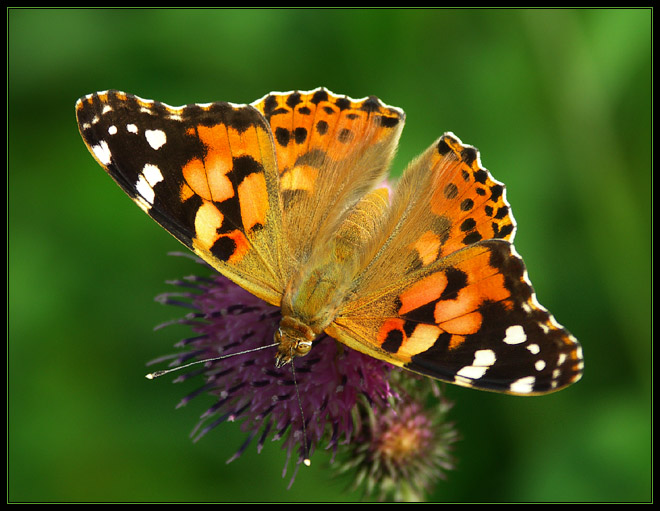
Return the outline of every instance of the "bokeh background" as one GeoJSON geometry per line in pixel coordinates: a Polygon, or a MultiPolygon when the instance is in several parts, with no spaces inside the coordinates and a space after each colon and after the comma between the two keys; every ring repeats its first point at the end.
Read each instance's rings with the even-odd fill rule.
{"type": "Polygon", "coordinates": [[[463,438],[456,446],[457,467],[428,499],[436,501],[649,501],[652,497],[652,293],[651,260],[652,149],[651,9],[518,10],[181,10],[77,10],[9,9],[8,14],[8,502],[52,501],[358,501],[361,494],[345,492],[346,481],[330,476],[327,455],[318,453],[311,468],[300,471],[291,490],[281,475],[285,455],[277,443],[268,443],[260,455],[250,448],[240,460],[225,464],[245,438],[235,423],[220,428],[194,444],[188,435],[211,399],[202,396],[179,410],[174,406],[193,387],[144,380],[145,362],[172,351],[172,344],[189,333],[181,327],[154,331],[153,327],[185,312],[156,303],[153,297],[170,288],[165,281],[200,271],[191,261],[166,255],[181,246],[130,202],[94,162],[78,135],[74,113],[75,99],[93,91],[115,88],[175,105],[216,100],[250,102],[271,91],[325,87],[358,98],[372,93],[408,112],[394,173],[446,130],[480,149],[484,165],[505,184],[518,223],[517,250],[524,256],[539,298],[583,343],[587,369],[583,381],[566,391],[540,398],[515,398],[451,387],[446,392],[455,403],[451,416],[463,438]]]}

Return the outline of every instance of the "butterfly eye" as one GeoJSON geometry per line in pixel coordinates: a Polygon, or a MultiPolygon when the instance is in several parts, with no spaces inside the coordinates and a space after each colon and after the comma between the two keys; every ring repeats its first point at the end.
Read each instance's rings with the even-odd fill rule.
{"type": "Polygon", "coordinates": [[[298,356],[304,356],[308,354],[311,349],[312,345],[312,341],[300,341],[296,344],[295,349],[295,355],[298,356]]]}

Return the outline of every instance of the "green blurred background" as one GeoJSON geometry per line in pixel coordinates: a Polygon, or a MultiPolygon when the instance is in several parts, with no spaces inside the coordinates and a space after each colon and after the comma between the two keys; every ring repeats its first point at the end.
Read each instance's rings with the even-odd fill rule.
{"type": "Polygon", "coordinates": [[[459,464],[429,499],[440,501],[648,501],[652,499],[652,311],[651,258],[652,73],[651,10],[8,10],[8,501],[343,501],[360,499],[359,494],[345,492],[346,481],[331,478],[326,453],[317,455],[311,468],[301,470],[291,490],[281,475],[285,455],[277,443],[268,443],[260,456],[251,448],[240,460],[225,465],[245,437],[234,423],[220,428],[194,444],[188,435],[211,399],[204,396],[177,410],[176,402],[196,387],[144,380],[145,362],[172,351],[172,344],[189,333],[184,327],[153,331],[154,326],[186,312],[157,304],[153,297],[169,288],[164,281],[200,271],[190,260],[165,255],[182,247],[129,201],[87,153],[77,131],[73,107],[78,96],[113,87],[174,105],[219,100],[250,102],[269,92],[320,87],[357,97],[374,94],[408,113],[394,172],[447,130],[480,149],[484,165],[505,184],[519,226],[516,248],[524,256],[540,301],[582,341],[586,360],[584,380],[568,390],[547,397],[524,399],[449,387],[446,392],[455,403],[452,415],[463,438],[454,450],[459,464]]]}

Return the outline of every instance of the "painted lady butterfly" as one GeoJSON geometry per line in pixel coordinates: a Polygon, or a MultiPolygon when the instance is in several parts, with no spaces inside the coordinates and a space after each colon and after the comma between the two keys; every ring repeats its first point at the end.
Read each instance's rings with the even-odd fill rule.
{"type": "Polygon", "coordinates": [[[408,166],[392,195],[383,184],[404,123],[405,113],[372,97],[356,100],[320,88],[307,92],[272,93],[247,106],[221,102],[173,107],[112,90],[84,96],[75,104],[80,132],[91,153],[127,194],[148,214],[175,237],[222,274],[265,301],[281,308],[282,318],[275,340],[278,344],[276,364],[281,365],[309,352],[316,337],[323,331],[351,348],[407,369],[454,384],[511,394],[530,395],[555,391],[580,379],[583,363],[580,345],[536,300],[523,263],[511,245],[516,227],[502,186],[481,165],[478,152],[448,132],[408,166]]]}

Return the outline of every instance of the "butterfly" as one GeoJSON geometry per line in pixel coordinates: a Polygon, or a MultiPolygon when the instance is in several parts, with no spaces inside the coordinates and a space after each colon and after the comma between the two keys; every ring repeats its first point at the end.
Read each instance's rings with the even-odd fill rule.
{"type": "Polygon", "coordinates": [[[357,100],[319,88],[309,91],[273,92],[250,104],[219,102],[174,107],[115,90],[84,95],[76,104],[78,126],[84,142],[96,160],[142,210],[217,271],[261,299],[281,309],[282,318],[274,339],[278,346],[274,364],[280,366],[308,353],[322,332],[353,349],[414,372],[457,385],[518,395],[535,395],[555,391],[578,381],[583,371],[582,350],[577,340],[538,303],[523,262],[512,244],[516,228],[503,186],[482,166],[478,151],[447,131],[407,167],[393,190],[385,181],[405,120],[405,112],[372,96],[357,100]]]}

